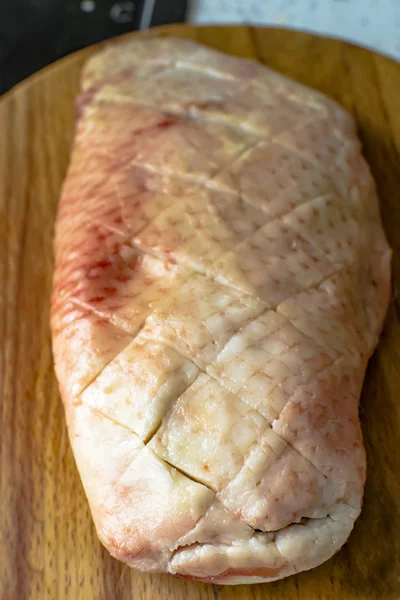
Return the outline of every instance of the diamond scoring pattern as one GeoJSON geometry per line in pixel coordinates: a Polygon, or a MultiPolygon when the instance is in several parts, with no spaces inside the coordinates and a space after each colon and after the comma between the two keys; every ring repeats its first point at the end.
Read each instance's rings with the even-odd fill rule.
{"type": "Polygon", "coordinates": [[[208,373],[217,379],[224,386],[236,394],[245,402],[256,409],[270,422],[277,419],[287,400],[298,386],[309,381],[311,377],[331,363],[332,359],[325,350],[297,329],[285,318],[274,311],[268,311],[244,328],[229,341],[224,348],[207,369],[208,373]]]}
{"type": "MultiPolygon", "coordinates": [[[[66,292],[78,307],[135,338],[101,369],[94,383],[87,383],[80,398],[87,405],[136,432],[157,455],[217,492],[221,503],[251,526],[273,532],[327,505],[335,497],[318,465],[304,456],[301,444],[293,448],[283,429],[271,430],[300,386],[306,386],[355,346],[354,361],[361,351],[360,333],[349,317],[344,329],[342,315],[350,316],[352,300],[338,301],[329,292],[329,284],[360,257],[352,242],[360,236],[359,214],[344,205],[343,197],[352,186],[345,181],[360,151],[345,138],[351,131],[339,110],[331,146],[325,141],[326,115],[317,101],[295,99],[303,108],[287,131],[272,128],[255,110],[247,134],[243,133],[240,110],[228,127],[214,120],[222,115],[217,105],[193,102],[184,116],[159,115],[149,106],[135,107],[139,120],[145,117],[144,137],[136,121],[129,135],[115,134],[113,140],[123,139],[122,145],[98,150],[111,169],[120,164],[113,180],[112,207],[103,217],[106,229],[116,214],[111,232],[124,241],[99,267],[85,273],[91,291],[75,285],[76,273],[68,274],[66,292]],[[277,482],[283,472],[292,480],[293,497],[287,497],[277,482]],[[264,163],[270,174],[270,182],[252,176],[251,168],[264,163]],[[331,176],[344,179],[337,198],[331,176]],[[256,136],[276,135],[260,143],[249,136],[250,129],[256,136]],[[320,297],[314,314],[307,302],[320,297]],[[345,142],[346,153],[340,154],[339,141],[345,142]],[[316,119],[309,119],[310,112],[320,113],[316,119]],[[341,159],[329,164],[335,154],[341,159]]],[[[234,106],[244,100],[240,88],[229,94],[234,106]]],[[[190,88],[182,77],[180,88],[190,95],[190,88]]],[[[280,116],[292,117],[290,102],[280,116]]],[[[100,180],[89,192],[93,194],[103,185],[100,180]]],[[[100,109],[113,112],[113,101],[100,109]]],[[[274,99],[270,118],[274,118],[274,99]]],[[[107,122],[103,115],[97,123],[107,122]]]]}

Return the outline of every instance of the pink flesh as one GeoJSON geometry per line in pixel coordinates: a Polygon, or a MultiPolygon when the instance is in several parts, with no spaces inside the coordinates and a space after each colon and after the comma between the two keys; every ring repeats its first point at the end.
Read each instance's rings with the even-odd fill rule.
{"type": "Polygon", "coordinates": [[[141,570],[168,572],[190,580],[223,583],[271,581],[317,565],[332,556],[346,540],[361,509],[366,459],[358,419],[358,401],[367,362],[377,343],[389,299],[390,253],[381,225],[373,180],[362,156],[352,119],[332,101],[255,63],[229,57],[185,40],[154,39],[109,47],[93,57],[84,68],[74,147],[60,202],[55,241],[56,264],[52,304],[53,351],[73,449],[101,541],[114,556],[141,570]]]}

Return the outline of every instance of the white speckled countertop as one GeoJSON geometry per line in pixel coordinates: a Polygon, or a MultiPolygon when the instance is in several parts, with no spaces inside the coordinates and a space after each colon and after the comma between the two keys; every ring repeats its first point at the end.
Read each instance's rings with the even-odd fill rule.
{"type": "Polygon", "coordinates": [[[194,23],[243,23],[285,26],[341,38],[378,50],[400,60],[400,0],[192,0],[189,16],[189,20],[194,23]]]}

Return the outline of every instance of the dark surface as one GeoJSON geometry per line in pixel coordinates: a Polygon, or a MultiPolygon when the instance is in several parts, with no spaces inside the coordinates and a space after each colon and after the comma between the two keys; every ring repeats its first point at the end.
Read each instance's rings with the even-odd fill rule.
{"type": "MultiPolygon", "coordinates": [[[[0,94],[6,91],[15,84],[46,65],[76,50],[96,42],[128,32],[139,28],[145,0],[4,0],[0,0],[0,94]]],[[[156,25],[181,22],[185,20],[187,0],[155,0],[151,22],[151,26],[156,25]]]]}

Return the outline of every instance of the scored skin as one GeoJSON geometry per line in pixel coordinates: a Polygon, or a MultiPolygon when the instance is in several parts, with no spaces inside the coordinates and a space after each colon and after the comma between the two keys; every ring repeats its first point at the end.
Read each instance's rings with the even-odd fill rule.
{"type": "Polygon", "coordinates": [[[53,347],[71,442],[100,539],[114,556],[142,570],[166,571],[180,577],[223,584],[271,581],[323,563],[344,544],[360,511],[365,473],[365,458],[358,418],[358,402],[367,361],[376,346],[389,298],[390,253],[382,228],[373,180],[362,157],[352,119],[332,101],[253,62],[232,58],[186,40],[163,38],[112,45],[91,58],[84,68],[73,152],[60,203],[55,242],[56,260],[52,306],[53,347]]]}

